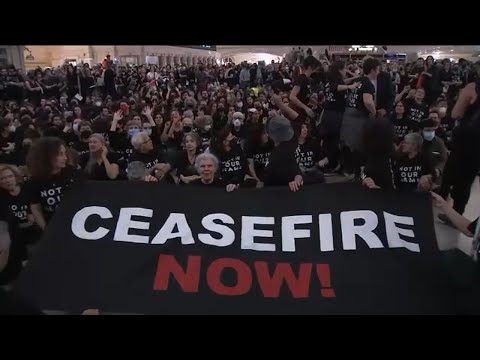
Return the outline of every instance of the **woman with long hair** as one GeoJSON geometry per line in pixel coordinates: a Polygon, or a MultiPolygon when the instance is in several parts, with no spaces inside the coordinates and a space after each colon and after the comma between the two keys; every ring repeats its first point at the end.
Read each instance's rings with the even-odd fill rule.
{"type": "Polygon", "coordinates": [[[118,178],[119,174],[119,167],[117,163],[118,159],[118,155],[114,153],[109,153],[104,137],[100,134],[91,134],[88,139],[89,152],[80,156],[79,165],[86,174],[88,179],[93,180],[114,180],[118,178]]]}
{"type": "Polygon", "coordinates": [[[195,162],[198,155],[202,153],[201,148],[201,140],[198,134],[190,132],[190,133],[185,134],[183,141],[184,150],[179,153],[177,158],[175,174],[178,178],[178,182],[181,184],[187,184],[199,178],[198,172],[195,167],[195,162]]]}
{"type": "Polygon", "coordinates": [[[34,142],[27,158],[27,165],[32,176],[28,186],[29,188],[29,199],[32,213],[37,224],[44,230],[54,213],[56,208],[62,200],[65,193],[71,186],[76,181],[82,178],[81,174],[71,166],[67,164],[67,157],[66,148],[64,142],[58,138],[52,137],[43,137],[34,142]]]}
{"type": "Polygon", "coordinates": [[[246,144],[245,152],[249,163],[249,168],[254,178],[258,181],[264,182],[263,181],[264,170],[271,152],[274,147],[274,142],[271,140],[266,132],[265,125],[261,123],[253,127],[246,144]]]}
{"type": "Polygon", "coordinates": [[[251,176],[247,159],[242,149],[233,135],[230,127],[227,126],[216,134],[215,138],[212,141],[211,152],[220,160],[220,171],[222,180],[227,184],[241,185],[243,187],[255,187],[257,183],[257,180],[251,176]]]}
{"type": "Polygon", "coordinates": [[[409,133],[417,131],[419,127],[417,123],[411,120],[407,115],[405,107],[403,102],[401,101],[396,103],[394,110],[390,116],[390,119],[394,129],[395,135],[395,141],[397,145],[402,142],[405,136],[409,133]]]}
{"type": "Polygon", "coordinates": [[[27,91],[27,97],[28,101],[36,107],[40,106],[40,100],[44,93],[44,91],[39,80],[41,80],[42,76],[41,72],[30,71],[28,74],[28,78],[25,82],[25,86],[27,91]]]}
{"type": "Polygon", "coordinates": [[[35,224],[30,208],[27,191],[23,185],[23,177],[20,171],[17,167],[12,165],[2,164],[0,167],[0,200],[2,204],[6,204],[8,208],[18,224],[21,242],[15,244],[18,256],[21,256],[22,260],[28,259],[26,244],[33,244],[39,240],[41,232],[39,228],[35,224]]]}

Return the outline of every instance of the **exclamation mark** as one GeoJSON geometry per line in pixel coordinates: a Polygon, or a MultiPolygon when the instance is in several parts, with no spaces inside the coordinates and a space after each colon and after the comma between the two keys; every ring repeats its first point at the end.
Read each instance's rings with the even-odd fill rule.
{"type": "Polygon", "coordinates": [[[317,271],[317,275],[319,279],[320,283],[322,287],[321,291],[321,295],[324,297],[331,298],[336,296],[334,290],[331,286],[331,277],[330,268],[329,264],[317,264],[316,267],[317,271]]]}

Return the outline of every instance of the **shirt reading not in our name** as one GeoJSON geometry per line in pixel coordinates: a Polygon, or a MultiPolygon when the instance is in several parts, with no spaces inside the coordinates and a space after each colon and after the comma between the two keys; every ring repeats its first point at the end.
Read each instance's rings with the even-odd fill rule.
{"type": "Polygon", "coordinates": [[[359,84],[360,82],[360,86],[356,88],[349,91],[347,106],[351,108],[354,108],[360,111],[366,115],[370,113],[366,107],[363,100],[363,94],[371,94],[375,102],[375,88],[373,84],[368,77],[364,76],[358,79],[359,84]]]}

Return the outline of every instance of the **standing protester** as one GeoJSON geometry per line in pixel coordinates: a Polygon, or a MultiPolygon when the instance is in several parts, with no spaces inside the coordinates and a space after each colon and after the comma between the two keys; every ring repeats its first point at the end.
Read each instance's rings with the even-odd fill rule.
{"type": "MultiPolygon", "coordinates": [[[[452,119],[459,121],[459,125],[453,130],[452,145],[452,151],[445,167],[442,185],[441,186],[440,193],[445,199],[450,192],[454,202],[453,209],[462,215],[469,199],[471,186],[480,169],[480,158],[478,148],[480,141],[480,78],[475,81],[469,84],[462,90],[456,103],[452,111],[452,119]]],[[[439,214],[439,218],[448,224],[452,224],[444,214],[439,214]]],[[[478,74],[480,66],[480,62],[477,62],[475,69],[478,74]]]]}
{"type": "Polygon", "coordinates": [[[363,63],[363,68],[365,75],[356,80],[361,84],[359,86],[351,90],[344,115],[341,131],[341,141],[344,147],[344,161],[345,171],[348,175],[353,174],[359,176],[361,167],[364,161],[363,129],[367,123],[376,117],[375,95],[376,93],[376,80],[380,70],[380,62],[373,58],[366,58],[363,63]]]}

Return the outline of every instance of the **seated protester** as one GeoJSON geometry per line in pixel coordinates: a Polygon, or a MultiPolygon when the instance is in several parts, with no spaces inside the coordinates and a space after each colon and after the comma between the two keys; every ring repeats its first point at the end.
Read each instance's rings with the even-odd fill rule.
{"type": "Polygon", "coordinates": [[[133,162],[128,163],[127,174],[128,181],[135,181],[154,182],[158,182],[157,178],[151,175],[149,175],[147,170],[146,169],[145,164],[139,161],[133,161],[133,162]]]}
{"type": "Polygon", "coordinates": [[[324,182],[324,178],[322,173],[319,168],[319,164],[320,160],[324,158],[321,153],[320,144],[309,136],[308,128],[306,124],[302,124],[298,138],[299,150],[299,164],[300,168],[304,174],[304,183],[320,183],[324,182]]]}
{"type": "Polygon", "coordinates": [[[293,192],[298,191],[303,184],[303,175],[298,163],[299,159],[297,139],[294,138],[294,131],[290,122],[287,118],[278,115],[268,120],[266,127],[267,133],[274,143],[275,147],[272,150],[264,171],[264,186],[284,186],[288,185],[293,192]]]}
{"type": "Polygon", "coordinates": [[[448,156],[448,152],[443,140],[436,136],[436,131],[438,128],[438,124],[433,119],[429,118],[429,119],[422,121],[421,125],[423,138],[424,139],[423,146],[423,151],[425,155],[429,157],[433,167],[435,171],[436,177],[439,178],[443,172],[448,156]]]}
{"type": "Polygon", "coordinates": [[[119,167],[117,163],[119,156],[117,153],[112,153],[108,151],[104,137],[100,134],[91,134],[88,139],[89,153],[84,153],[79,155],[79,167],[86,173],[86,177],[91,180],[114,180],[118,178],[119,174],[119,167]]]}
{"type": "Polygon", "coordinates": [[[219,178],[215,176],[218,170],[219,164],[219,160],[213,154],[209,153],[202,153],[196,158],[195,165],[197,171],[199,175],[199,178],[190,182],[189,184],[197,186],[221,187],[225,187],[228,193],[237,189],[238,189],[239,185],[237,184],[230,184],[225,185],[219,178]]]}
{"type": "Polygon", "coordinates": [[[35,221],[43,231],[53,215],[56,208],[62,200],[64,195],[73,183],[83,178],[82,174],[78,170],[67,164],[67,157],[65,144],[59,138],[45,137],[37,140],[32,146],[27,158],[27,165],[32,176],[30,180],[27,184],[28,194],[31,210],[35,221]]]}
{"type": "Polygon", "coordinates": [[[406,114],[405,107],[402,101],[399,101],[395,106],[394,110],[390,117],[391,123],[392,123],[395,135],[395,142],[397,145],[400,144],[408,133],[417,132],[419,127],[418,123],[408,118],[406,114]]]}
{"type": "Polygon", "coordinates": [[[249,138],[246,143],[245,152],[249,165],[250,172],[258,182],[263,182],[265,166],[267,162],[274,145],[273,141],[271,140],[266,132],[265,125],[261,124],[257,124],[256,126],[252,127],[249,138]]]}
{"type": "Polygon", "coordinates": [[[89,139],[92,134],[91,126],[90,122],[86,121],[84,121],[80,124],[79,129],[79,137],[78,141],[73,144],[72,148],[76,150],[79,156],[81,156],[90,152],[89,143],[89,139]]]}
{"type": "Polygon", "coordinates": [[[183,133],[186,134],[192,132],[194,128],[193,113],[190,112],[192,111],[186,111],[184,114],[184,120],[183,118],[182,123],[183,133]]]}
{"type": "Polygon", "coordinates": [[[71,147],[72,147],[79,141],[80,133],[80,125],[83,121],[79,119],[74,120],[72,116],[68,115],[65,122],[65,126],[59,137],[65,142],[66,146],[71,147]]]}
{"type": "Polygon", "coordinates": [[[133,147],[131,143],[133,136],[142,130],[142,122],[133,119],[126,122],[123,132],[122,127],[119,121],[123,119],[124,116],[122,110],[120,110],[116,112],[115,111],[110,129],[109,136],[110,145],[112,149],[120,153],[122,156],[121,160],[125,163],[127,163],[130,157],[133,152],[133,147]]]}
{"type": "Polygon", "coordinates": [[[237,140],[232,134],[230,127],[227,126],[215,135],[215,137],[212,141],[212,145],[209,151],[218,157],[220,164],[220,172],[222,181],[226,184],[231,184],[240,185],[243,187],[256,187],[257,181],[249,175],[248,161],[240,145],[238,145],[237,140]]]}
{"type": "MultiPolygon", "coordinates": [[[[101,113],[96,117],[93,119],[92,124],[92,129],[95,133],[99,133],[103,135],[108,134],[113,118],[109,111],[110,110],[106,107],[102,107],[101,113]]],[[[101,107],[101,103],[100,101],[100,105],[101,107]]]]}
{"type": "Polygon", "coordinates": [[[155,175],[159,181],[166,176],[170,171],[172,167],[168,160],[164,159],[163,155],[158,149],[154,147],[151,139],[146,132],[142,131],[134,135],[131,141],[134,149],[133,154],[129,157],[129,162],[139,161],[145,164],[146,169],[149,174],[155,175]]]}
{"type": "MultiPolygon", "coordinates": [[[[394,182],[394,188],[400,191],[412,192],[417,190],[430,192],[435,175],[431,163],[428,158],[422,151],[423,137],[416,133],[406,134],[402,147],[401,152],[396,156],[392,167],[394,182]]],[[[363,184],[369,188],[381,188],[369,174],[366,168],[363,184]]]]}
{"type": "Polygon", "coordinates": [[[190,132],[185,134],[183,141],[183,145],[184,149],[178,154],[177,159],[175,163],[176,168],[174,173],[176,178],[176,182],[182,184],[187,184],[200,178],[195,167],[195,163],[197,156],[202,153],[201,146],[201,140],[197,133],[190,132]]]}
{"type": "Polygon", "coordinates": [[[443,129],[440,125],[440,119],[439,114],[437,110],[430,110],[429,114],[428,119],[433,120],[436,125],[435,136],[439,138],[445,143],[447,142],[447,136],[443,129]]]}
{"type": "Polygon", "coordinates": [[[425,98],[425,90],[421,88],[416,90],[414,98],[405,99],[404,104],[406,108],[406,115],[412,120],[418,123],[423,119],[427,118],[429,110],[428,106],[424,100],[425,98]]]}
{"type": "Polygon", "coordinates": [[[28,260],[26,244],[34,244],[40,239],[41,233],[40,228],[35,225],[33,217],[31,213],[29,200],[25,188],[24,190],[22,175],[16,166],[9,165],[0,165],[0,202],[7,205],[11,214],[17,222],[19,229],[20,238],[15,240],[19,241],[19,244],[16,244],[18,252],[17,255],[22,257],[22,260],[28,260]]]}
{"type": "Polygon", "coordinates": [[[25,166],[28,153],[33,142],[40,138],[40,134],[35,130],[28,128],[23,135],[23,140],[19,143],[17,143],[14,151],[11,156],[11,163],[17,166],[25,166]]]}
{"type": "Polygon", "coordinates": [[[14,151],[15,147],[15,126],[11,125],[10,120],[6,119],[1,119],[0,122],[0,162],[10,163],[10,154],[14,151]]]}
{"type": "Polygon", "coordinates": [[[25,135],[24,134],[27,129],[36,130],[32,119],[30,115],[24,115],[20,117],[20,126],[17,127],[15,133],[17,143],[20,143],[23,139],[25,135]]]}
{"type": "MultiPolygon", "coordinates": [[[[24,251],[20,233],[19,232],[18,221],[16,220],[5,202],[0,202],[0,291],[3,291],[2,286],[7,285],[16,279],[16,278],[22,269],[22,262],[23,258],[22,253],[24,251]]],[[[0,310],[4,310],[1,307],[0,310]]]]}
{"type": "Polygon", "coordinates": [[[181,149],[181,145],[183,138],[183,130],[181,118],[179,111],[174,110],[170,114],[170,121],[166,122],[161,138],[162,143],[168,148],[170,152],[174,152],[181,149]]]}
{"type": "Polygon", "coordinates": [[[195,125],[195,127],[194,131],[198,134],[201,139],[202,145],[202,150],[204,150],[210,146],[210,143],[212,135],[212,123],[213,121],[211,116],[207,115],[202,115],[204,116],[197,116],[194,121],[195,125]]]}
{"type": "Polygon", "coordinates": [[[235,112],[233,115],[232,125],[231,130],[232,134],[237,140],[238,145],[240,145],[243,149],[248,133],[247,126],[248,125],[244,123],[245,117],[243,113],[239,112],[235,112]]]}

